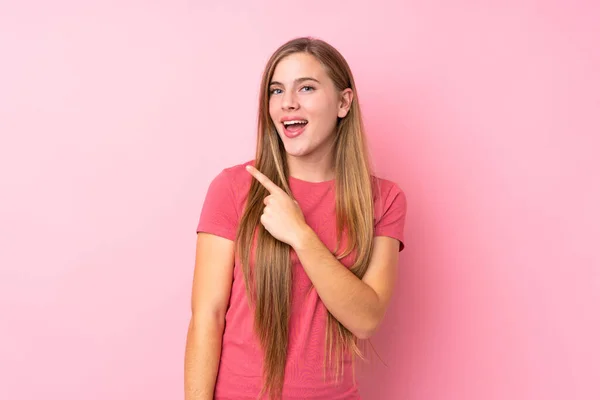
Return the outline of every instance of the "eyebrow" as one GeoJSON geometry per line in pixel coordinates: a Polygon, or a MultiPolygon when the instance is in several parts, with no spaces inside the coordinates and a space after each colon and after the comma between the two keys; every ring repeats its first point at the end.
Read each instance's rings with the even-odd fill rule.
{"type": "MultiPolygon", "coordinates": [[[[301,77],[294,80],[294,84],[298,84],[303,82],[306,81],[313,81],[320,84],[320,83],[317,79],[310,77],[301,77]]],[[[269,86],[274,85],[279,85],[283,86],[283,84],[277,81],[272,81],[269,85],[269,86]]]]}

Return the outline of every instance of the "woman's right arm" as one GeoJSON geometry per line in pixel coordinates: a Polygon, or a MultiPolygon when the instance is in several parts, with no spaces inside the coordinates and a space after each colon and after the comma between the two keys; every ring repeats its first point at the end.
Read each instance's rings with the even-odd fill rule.
{"type": "Polygon", "coordinates": [[[214,391],[220,358],[225,317],[233,280],[234,252],[234,241],[211,234],[200,232],[197,237],[195,265],[192,292],[191,316],[187,336],[184,367],[184,380],[185,400],[212,400],[214,396],[214,391]]]}

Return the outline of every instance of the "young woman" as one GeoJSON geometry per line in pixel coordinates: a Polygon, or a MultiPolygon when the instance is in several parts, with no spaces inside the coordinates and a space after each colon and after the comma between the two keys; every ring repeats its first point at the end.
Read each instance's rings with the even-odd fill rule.
{"type": "Polygon", "coordinates": [[[360,355],[359,341],[370,337],[381,322],[390,299],[395,278],[399,253],[403,248],[403,232],[406,209],[406,196],[395,183],[373,176],[369,162],[355,83],[348,64],[339,52],[327,43],[313,38],[297,38],[281,46],[268,61],[261,83],[256,158],[250,161],[224,169],[210,184],[199,220],[195,269],[192,293],[192,316],[188,331],[185,362],[185,399],[360,399],[353,373],[355,355],[360,355]]]}

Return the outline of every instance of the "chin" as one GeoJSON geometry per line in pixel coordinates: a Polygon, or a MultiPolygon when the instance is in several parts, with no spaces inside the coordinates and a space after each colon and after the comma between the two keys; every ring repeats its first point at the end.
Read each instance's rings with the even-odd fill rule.
{"type": "Polygon", "coordinates": [[[308,149],[301,149],[295,148],[285,147],[286,153],[291,156],[298,157],[309,155],[312,152],[308,149]]]}

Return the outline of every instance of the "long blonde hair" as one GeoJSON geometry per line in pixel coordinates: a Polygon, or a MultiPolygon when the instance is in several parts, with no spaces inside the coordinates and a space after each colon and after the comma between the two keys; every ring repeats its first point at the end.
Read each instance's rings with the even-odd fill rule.
{"type": "MultiPolygon", "coordinates": [[[[338,260],[355,251],[356,256],[350,270],[361,279],[365,273],[372,254],[374,226],[373,185],[370,163],[355,83],[348,63],[336,49],[322,40],[310,37],[295,38],[279,47],[270,58],[263,73],[260,90],[258,118],[258,131],[255,167],[294,198],[288,183],[288,168],[284,147],[269,113],[269,85],[277,65],[283,58],[298,52],[308,53],[321,62],[339,92],[350,87],[354,94],[350,109],[345,118],[338,118],[334,149],[337,245],[334,254],[338,260]],[[343,230],[347,232],[348,246],[341,252],[339,248],[343,230]]],[[[245,209],[239,224],[236,237],[236,250],[240,256],[248,298],[255,307],[254,329],[264,352],[263,387],[261,394],[267,391],[274,398],[280,398],[283,387],[288,341],[288,327],[290,316],[292,269],[290,258],[290,246],[276,239],[267,232],[260,222],[264,198],[270,194],[257,180],[252,180],[245,209]],[[253,263],[251,261],[252,249],[255,249],[253,263]]],[[[328,312],[324,368],[335,365],[336,381],[343,373],[343,353],[347,350],[351,351],[354,366],[355,354],[362,357],[357,338],[328,312]]]]}

